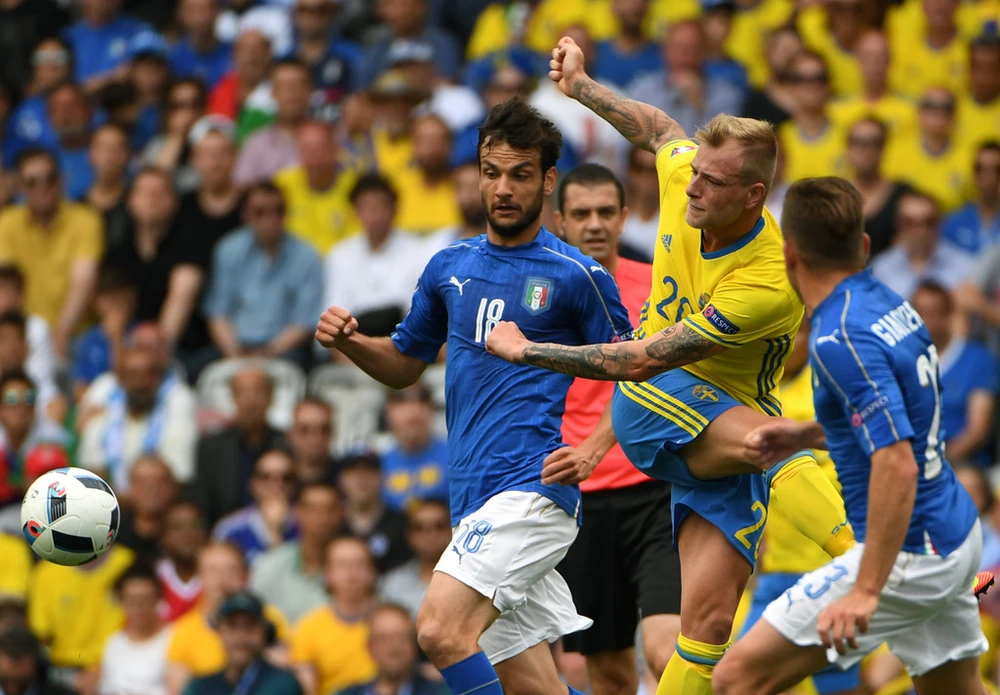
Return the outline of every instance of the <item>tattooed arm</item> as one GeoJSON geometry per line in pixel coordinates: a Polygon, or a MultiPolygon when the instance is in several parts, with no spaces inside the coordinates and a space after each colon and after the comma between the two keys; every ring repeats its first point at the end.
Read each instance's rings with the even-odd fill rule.
{"type": "Polygon", "coordinates": [[[550,63],[550,78],[557,83],[561,91],[583,104],[614,126],[623,136],[636,146],[656,153],[666,142],[685,137],[685,132],[677,122],[661,110],[647,104],[620,96],[592,79],[584,71],[584,60],[582,51],[573,40],[564,37],[553,51],[550,63]]]}
{"type": "Polygon", "coordinates": [[[703,360],[727,349],[696,333],[683,324],[676,324],[648,338],[638,341],[578,346],[569,346],[547,343],[532,343],[525,338],[516,325],[510,322],[501,322],[487,337],[487,350],[513,363],[525,363],[574,376],[597,380],[622,381],[643,381],[654,375],[703,360]]]}

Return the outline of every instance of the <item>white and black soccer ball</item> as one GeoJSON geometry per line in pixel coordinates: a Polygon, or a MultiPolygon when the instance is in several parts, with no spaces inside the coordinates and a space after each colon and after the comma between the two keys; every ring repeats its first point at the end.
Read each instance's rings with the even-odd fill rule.
{"type": "Polygon", "coordinates": [[[110,486],[101,478],[92,472],[81,468],[59,468],[44,474],[36,479],[28,489],[22,502],[21,517],[22,530],[27,541],[37,556],[58,565],[75,566],[91,562],[107,551],[113,543],[119,530],[120,511],[117,499],[110,486]]]}

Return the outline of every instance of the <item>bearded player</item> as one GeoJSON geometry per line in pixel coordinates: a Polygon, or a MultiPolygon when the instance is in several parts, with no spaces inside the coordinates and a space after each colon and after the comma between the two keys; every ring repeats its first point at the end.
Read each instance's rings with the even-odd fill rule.
{"type": "Polygon", "coordinates": [[[581,377],[621,381],[612,401],[613,430],[631,462],[649,475],[672,483],[673,531],[681,563],[681,634],[658,688],[659,695],[711,695],[711,673],[727,648],[737,604],[753,569],[766,514],[770,487],[785,500],[789,519],[832,556],[838,556],[855,543],[836,490],[808,451],[798,452],[766,468],[748,461],[743,449],[744,436],[782,411],[777,393],[784,362],[803,315],[803,306],[784,273],[781,230],[763,205],[774,176],[777,145],[772,126],[761,121],[719,115],[690,140],[676,122],[657,108],[618,96],[585,75],[582,50],[570,39],[563,38],[553,52],[550,76],[564,92],[605,118],[636,146],[655,152],[661,193],[660,236],[655,250],[651,295],[643,313],[639,341],[578,347],[528,342],[513,323],[502,323],[489,335],[488,348],[507,359],[581,377]]]}

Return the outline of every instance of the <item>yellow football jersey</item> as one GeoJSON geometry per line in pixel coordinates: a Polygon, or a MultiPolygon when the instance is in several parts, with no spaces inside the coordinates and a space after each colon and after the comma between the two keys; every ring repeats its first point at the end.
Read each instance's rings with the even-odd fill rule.
{"type": "Polygon", "coordinates": [[[916,131],[917,117],[917,110],[914,102],[887,93],[876,101],[868,101],[862,97],[841,100],[830,104],[829,115],[832,121],[846,134],[853,125],[864,118],[872,117],[885,124],[889,132],[889,138],[908,135],[916,131]]]}
{"type": "Polygon", "coordinates": [[[973,155],[979,146],[990,140],[996,140],[1000,131],[1000,98],[984,105],[977,102],[970,97],[958,101],[956,136],[973,155]]]}
{"type": "Polygon", "coordinates": [[[291,640],[291,656],[293,663],[310,665],[315,669],[318,679],[320,693],[334,693],[350,686],[368,682],[377,675],[377,668],[370,655],[368,648],[369,626],[367,621],[348,622],[341,619],[331,606],[324,606],[306,615],[296,624],[291,640]]]}
{"type": "Polygon", "coordinates": [[[968,43],[957,35],[950,43],[939,49],[932,47],[922,33],[918,35],[890,35],[891,61],[889,80],[891,90],[901,96],[918,100],[932,87],[945,87],[957,96],[964,95],[967,85],[968,57],[968,43]]]}
{"type": "Polygon", "coordinates": [[[701,233],[685,222],[687,199],[685,190],[691,178],[691,162],[698,147],[693,140],[674,140],[658,152],[656,162],[661,194],[659,239],[654,251],[652,292],[641,314],[640,337],[651,335],[680,322],[713,342],[731,348],[683,369],[718,387],[746,405],[766,414],[780,415],[781,409],[777,388],[782,376],[785,360],[805,309],[790,285],[785,271],[782,236],[776,220],[766,209],[754,229],[729,246],[714,252],[703,252],[701,233]]]}
{"type": "Polygon", "coordinates": [[[957,142],[940,154],[929,153],[917,134],[908,137],[895,138],[887,149],[883,163],[883,172],[886,177],[908,184],[933,196],[941,208],[943,214],[962,206],[969,192],[974,160],[965,143],[957,142]]]}
{"type": "Polygon", "coordinates": [[[860,68],[855,55],[841,46],[828,27],[826,11],[823,7],[818,5],[802,9],[798,15],[797,27],[805,46],[822,57],[828,69],[830,77],[830,84],[835,95],[841,97],[849,97],[861,95],[863,84],[860,68]]]}
{"type": "MultiPolygon", "coordinates": [[[[768,509],[768,515],[760,551],[758,569],[764,573],[784,573],[799,574],[811,571],[829,562],[831,558],[821,547],[798,531],[784,513],[780,495],[772,493],[768,509]]],[[[798,421],[815,420],[812,385],[812,371],[807,365],[799,373],[781,383],[781,400],[783,408],[783,415],[798,421]]],[[[827,452],[818,450],[813,452],[820,467],[837,484],[836,472],[827,452]]]]}
{"type": "Polygon", "coordinates": [[[846,167],[844,157],[846,146],[846,137],[844,132],[832,119],[822,134],[811,138],[804,136],[796,121],[790,120],[778,127],[778,138],[785,157],[784,179],[789,183],[808,177],[831,176],[844,176],[846,167]]]}

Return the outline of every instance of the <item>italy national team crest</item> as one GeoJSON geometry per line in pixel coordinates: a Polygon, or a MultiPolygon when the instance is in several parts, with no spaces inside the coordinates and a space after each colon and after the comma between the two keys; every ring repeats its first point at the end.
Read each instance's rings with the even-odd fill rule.
{"type": "Polygon", "coordinates": [[[553,285],[552,280],[539,278],[528,278],[526,284],[522,302],[525,308],[533,315],[537,315],[547,311],[551,304],[553,285]]]}
{"type": "Polygon", "coordinates": [[[704,401],[719,402],[719,395],[715,389],[705,384],[699,384],[693,387],[692,392],[693,395],[700,400],[704,401]]]}

